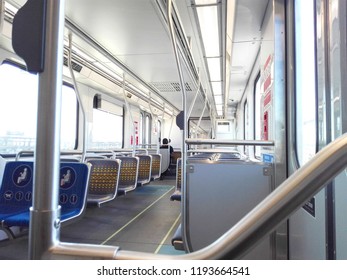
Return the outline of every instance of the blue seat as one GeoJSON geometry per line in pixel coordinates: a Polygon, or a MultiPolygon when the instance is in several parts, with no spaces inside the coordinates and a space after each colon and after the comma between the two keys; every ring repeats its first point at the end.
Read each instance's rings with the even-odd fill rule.
{"type": "Polygon", "coordinates": [[[85,209],[86,204],[87,190],[89,178],[89,170],[88,166],[84,163],[61,163],[60,170],[60,177],[59,200],[59,205],[61,205],[61,221],[65,222],[81,215],[85,209]]]}
{"type": "MultiPolygon", "coordinates": [[[[9,228],[15,226],[28,227],[30,219],[30,207],[32,206],[33,176],[33,162],[15,161],[17,162],[7,162],[4,169],[2,182],[0,192],[0,219],[2,228],[8,233],[10,232],[9,228]]],[[[72,219],[78,216],[84,211],[85,207],[86,198],[89,175],[89,169],[87,165],[83,163],[74,163],[61,163],[60,174],[59,204],[61,205],[61,221],[64,222],[72,219]]]]}
{"type": "Polygon", "coordinates": [[[16,161],[14,162],[5,162],[2,177],[2,181],[0,191],[0,220],[3,225],[8,218],[12,216],[18,216],[22,215],[28,211],[32,204],[32,195],[33,183],[32,179],[33,175],[33,162],[16,161]]]}

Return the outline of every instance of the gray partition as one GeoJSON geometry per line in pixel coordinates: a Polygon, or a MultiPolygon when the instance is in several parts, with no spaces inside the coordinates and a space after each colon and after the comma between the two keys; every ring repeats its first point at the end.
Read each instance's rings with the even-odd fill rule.
{"type": "MultiPolygon", "coordinates": [[[[187,207],[187,224],[185,230],[188,243],[186,247],[189,251],[195,251],[208,245],[225,233],[230,227],[236,223],[265,197],[271,192],[272,178],[272,164],[239,160],[190,159],[188,157],[187,166],[187,197],[185,207],[187,207]]],[[[245,257],[248,259],[272,259],[271,238],[270,236],[264,240],[245,257]]]]}

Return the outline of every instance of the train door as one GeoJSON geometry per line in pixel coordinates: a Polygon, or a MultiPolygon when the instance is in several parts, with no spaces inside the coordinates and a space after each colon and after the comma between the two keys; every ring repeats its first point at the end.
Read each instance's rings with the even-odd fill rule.
{"type": "MultiPolygon", "coordinates": [[[[289,42],[295,42],[295,47],[288,55],[289,59],[288,72],[292,79],[288,86],[288,92],[293,92],[289,97],[289,131],[288,135],[289,151],[289,157],[288,170],[290,174],[294,173],[299,167],[303,165],[319,150],[346,131],[346,97],[342,93],[346,91],[346,84],[341,78],[341,73],[346,73],[346,47],[343,43],[346,38],[346,5],[345,1],[335,0],[314,0],[306,1],[294,0],[289,2],[289,7],[292,13],[293,28],[289,42]]],[[[346,204],[344,200],[347,196],[346,183],[346,173],[342,172],[339,176],[303,205],[289,220],[289,259],[346,259],[347,253],[345,241],[347,234],[347,219],[343,215],[346,211],[346,204]]]]}

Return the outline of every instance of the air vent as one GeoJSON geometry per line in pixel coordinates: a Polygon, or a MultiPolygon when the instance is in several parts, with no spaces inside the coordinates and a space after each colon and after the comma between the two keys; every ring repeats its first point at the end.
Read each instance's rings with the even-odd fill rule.
{"type": "MultiPolygon", "coordinates": [[[[181,87],[179,82],[152,82],[154,83],[149,83],[154,87],[158,90],[158,91],[163,93],[166,92],[181,92],[181,87]]],[[[192,89],[192,87],[189,83],[185,83],[185,90],[188,92],[194,91],[192,89]]]]}
{"type": "MultiPolygon", "coordinates": [[[[82,66],[74,62],[72,62],[72,69],[77,72],[80,73],[82,69],[82,66]]],[[[68,61],[67,57],[64,57],[64,62],[63,62],[65,66],[68,66],[68,61]]]]}

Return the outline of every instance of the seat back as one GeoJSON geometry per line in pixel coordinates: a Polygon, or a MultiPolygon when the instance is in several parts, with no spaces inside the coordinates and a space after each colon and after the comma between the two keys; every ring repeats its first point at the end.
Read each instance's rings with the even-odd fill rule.
{"type": "Polygon", "coordinates": [[[163,173],[168,170],[170,163],[170,152],[169,147],[163,147],[165,148],[160,148],[161,160],[161,173],[163,173]]]}
{"type": "Polygon", "coordinates": [[[138,175],[137,184],[139,185],[143,185],[149,183],[151,179],[151,174],[152,160],[152,156],[150,155],[140,154],[135,155],[139,158],[139,162],[138,175]]]}
{"type": "Polygon", "coordinates": [[[152,158],[151,178],[151,179],[156,180],[154,179],[159,179],[161,174],[161,158],[162,158],[161,154],[151,154],[152,158]]]}
{"type": "MultiPolygon", "coordinates": [[[[7,162],[5,166],[2,183],[0,191],[0,218],[4,227],[19,226],[29,227],[30,215],[30,208],[32,205],[33,181],[33,162],[16,161],[14,162],[7,162]]],[[[59,194],[59,203],[61,206],[61,221],[64,222],[80,215],[85,208],[87,189],[87,184],[89,177],[89,169],[87,165],[83,163],[72,163],[61,163],[60,169],[59,194]]]]}
{"type": "Polygon", "coordinates": [[[1,185],[0,192],[0,219],[2,220],[11,215],[23,212],[28,211],[32,204],[33,176],[33,162],[19,161],[14,161],[12,162],[8,161],[3,164],[3,168],[1,185]]]}
{"type": "Polygon", "coordinates": [[[121,160],[122,164],[121,163],[119,182],[118,191],[124,193],[134,190],[136,188],[137,184],[138,175],[139,159],[138,157],[122,156],[116,157],[121,160]]]}
{"type": "Polygon", "coordinates": [[[121,161],[118,159],[91,159],[86,162],[91,165],[90,172],[90,178],[88,188],[87,203],[97,203],[99,207],[100,204],[112,200],[116,197],[118,189],[120,173],[121,165],[121,161]]]}
{"type": "Polygon", "coordinates": [[[181,191],[181,178],[182,180],[181,176],[182,172],[181,164],[182,166],[181,162],[182,160],[183,159],[179,158],[177,160],[177,165],[176,182],[176,190],[181,191]]]}
{"type": "Polygon", "coordinates": [[[61,163],[60,167],[59,202],[61,206],[61,221],[64,222],[81,215],[85,208],[86,202],[87,190],[89,178],[89,169],[86,163],[77,163],[71,162],[69,163],[61,163]]]}

